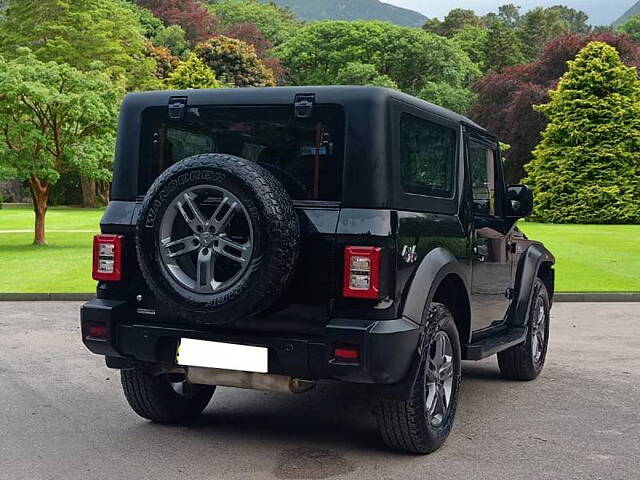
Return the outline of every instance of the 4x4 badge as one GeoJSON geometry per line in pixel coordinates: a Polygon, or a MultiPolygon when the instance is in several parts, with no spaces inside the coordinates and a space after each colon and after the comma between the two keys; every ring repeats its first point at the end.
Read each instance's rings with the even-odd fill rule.
{"type": "Polygon", "coordinates": [[[402,250],[401,256],[407,264],[415,263],[417,259],[416,247],[417,249],[416,245],[411,246],[405,245],[402,250]]]}

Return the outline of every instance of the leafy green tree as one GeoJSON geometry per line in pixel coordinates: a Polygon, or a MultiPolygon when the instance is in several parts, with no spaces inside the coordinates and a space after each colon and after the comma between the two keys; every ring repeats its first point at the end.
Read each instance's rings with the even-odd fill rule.
{"type": "Polygon", "coordinates": [[[195,54],[191,54],[185,61],[180,64],[170,76],[168,82],[169,88],[180,89],[200,89],[219,88],[220,85],[211,69],[208,68],[195,54]]]}
{"type": "Polygon", "coordinates": [[[525,62],[525,57],[523,53],[524,46],[514,31],[510,29],[502,22],[496,21],[491,26],[488,32],[486,44],[486,70],[492,70],[498,72],[502,71],[505,67],[519,64],[525,62]]]}
{"type": "Polygon", "coordinates": [[[82,72],[66,64],[40,61],[26,48],[15,51],[16,58],[8,61],[0,57],[0,133],[4,152],[0,157],[1,170],[13,178],[26,181],[32,196],[36,220],[34,244],[45,245],[45,217],[50,189],[65,172],[74,171],[100,179],[109,178],[109,166],[104,163],[112,156],[114,131],[119,101],[123,92],[117,88],[107,76],[103,74],[99,63],[94,64],[92,70],[82,72]]]}
{"type": "Polygon", "coordinates": [[[498,16],[501,21],[509,28],[514,29],[518,26],[521,18],[520,11],[520,7],[513,4],[506,4],[498,7],[498,16]]]}
{"type": "Polygon", "coordinates": [[[526,168],[529,176],[525,181],[533,187],[536,194],[535,216],[542,221],[561,223],[636,223],[640,221],[640,83],[636,68],[624,66],[616,49],[602,42],[591,42],[569,64],[567,73],[562,77],[556,89],[551,92],[551,102],[538,108],[549,117],[549,123],[542,136],[542,140],[534,152],[534,159],[526,168]]]}
{"type": "Polygon", "coordinates": [[[385,87],[394,89],[398,88],[397,84],[387,75],[382,75],[377,71],[376,67],[370,64],[365,64],[357,62],[352,62],[339,72],[335,83],[339,85],[360,85],[385,87]]]}
{"type": "Polygon", "coordinates": [[[568,31],[575,33],[591,33],[592,28],[588,23],[588,14],[582,11],[560,5],[556,5],[548,8],[548,11],[558,15],[558,17],[565,26],[568,31]]]}
{"type": "Polygon", "coordinates": [[[483,23],[481,18],[476,15],[474,11],[460,8],[456,8],[451,10],[442,22],[431,20],[427,21],[423,27],[424,30],[446,37],[451,37],[464,28],[468,26],[477,27],[481,27],[483,23]]]}
{"type": "Polygon", "coordinates": [[[437,83],[435,82],[428,82],[426,86],[418,93],[418,97],[461,114],[466,114],[466,113],[475,100],[475,96],[471,90],[466,88],[456,88],[444,82],[437,83]]]}
{"type": "Polygon", "coordinates": [[[263,87],[275,85],[275,78],[273,72],[259,59],[253,46],[236,39],[219,35],[195,46],[194,52],[215,75],[218,80],[230,86],[241,87],[263,87]]]}
{"type": "Polygon", "coordinates": [[[142,32],[145,38],[152,39],[161,30],[165,28],[163,22],[158,18],[153,15],[151,11],[145,8],[137,6],[137,5],[126,0],[120,0],[121,4],[126,8],[133,12],[137,19],[142,29],[142,32]]]}
{"type": "Polygon", "coordinates": [[[411,94],[417,94],[430,82],[445,82],[456,88],[465,88],[479,76],[479,69],[453,41],[422,30],[396,26],[389,23],[373,21],[322,21],[309,24],[300,29],[291,39],[273,50],[274,54],[282,59],[284,66],[288,69],[291,83],[299,85],[334,85],[337,75],[350,63],[372,64],[380,75],[386,75],[397,84],[400,89],[411,94]]]}
{"type": "Polygon", "coordinates": [[[277,45],[282,43],[286,40],[301,27],[302,23],[291,10],[277,6],[275,2],[264,3],[257,0],[222,0],[209,2],[211,10],[221,18],[222,22],[227,26],[239,23],[254,23],[258,28],[272,44],[277,45]]]}
{"type": "Polygon", "coordinates": [[[636,15],[631,17],[623,24],[618,27],[617,30],[620,33],[624,33],[628,35],[636,42],[640,43],[640,15],[636,15]]]}
{"type": "Polygon", "coordinates": [[[487,46],[489,34],[488,29],[481,27],[467,25],[452,37],[452,41],[463,51],[467,54],[471,61],[477,65],[481,72],[485,73],[488,69],[487,52],[487,46]]]}
{"type": "Polygon", "coordinates": [[[0,53],[7,58],[15,58],[18,47],[29,47],[38,59],[45,61],[65,62],[81,70],[89,71],[93,62],[100,61],[108,73],[115,79],[124,81],[128,90],[151,88],[157,85],[154,74],[155,66],[152,59],[145,56],[145,39],[137,15],[120,0],[9,0],[0,25],[0,53]]]}
{"type": "Polygon", "coordinates": [[[537,58],[544,45],[553,39],[569,31],[558,10],[548,9],[538,7],[529,11],[521,17],[517,31],[519,37],[522,45],[522,51],[527,61],[532,61],[537,58]]]}
{"type": "Polygon", "coordinates": [[[171,25],[171,26],[160,28],[152,38],[152,43],[157,46],[168,48],[174,56],[184,59],[189,56],[189,43],[186,38],[184,30],[178,25],[171,25]]]}

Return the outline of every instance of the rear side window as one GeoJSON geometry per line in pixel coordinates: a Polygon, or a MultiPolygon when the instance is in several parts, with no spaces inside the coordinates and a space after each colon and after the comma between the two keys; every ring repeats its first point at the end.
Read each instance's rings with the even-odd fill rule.
{"type": "Polygon", "coordinates": [[[436,197],[449,198],[453,196],[456,152],[456,132],[452,129],[419,118],[408,114],[404,114],[401,118],[401,170],[402,184],[405,191],[412,193],[436,197]]]}
{"type": "Polygon", "coordinates": [[[149,108],[143,112],[139,172],[139,193],[144,194],[156,178],[171,165],[190,156],[206,153],[224,153],[234,155],[256,162],[271,172],[284,186],[294,200],[316,200],[341,201],[344,146],[344,114],[338,106],[315,106],[312,120],[295,119],[293,106],[257,106],[209,107],[188,107],[184,119],[179,121],[168,120],[167,107],[149,108]]]}

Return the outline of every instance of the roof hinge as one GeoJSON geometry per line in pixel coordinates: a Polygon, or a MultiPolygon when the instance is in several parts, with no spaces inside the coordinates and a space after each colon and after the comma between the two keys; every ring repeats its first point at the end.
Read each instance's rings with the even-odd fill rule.
{"type": "Polygon", "coordinates": [[[315,99],[315,94],[297,94],[295,97],[294,107],[295,117],[299,119],[306,119],[311,118],[313,110],[315,99]]]}
{"type": "Polygon", "coordinates": [[[170,97],[169,101],[168,110],[168,116],[169,120],[182,120],[184,117],[187,101],[188,97],[170,97]]]}

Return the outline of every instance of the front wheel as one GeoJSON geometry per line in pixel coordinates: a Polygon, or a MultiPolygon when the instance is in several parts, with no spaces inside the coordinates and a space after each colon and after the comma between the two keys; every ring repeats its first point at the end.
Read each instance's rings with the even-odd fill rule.
{"type": "Polygon", "coordinates": [[[121,382],[126,399],[133,410],[142,417],[157,423],[168,424],[186,424],[196,419],[208,404],[215,390],[214,386],[197,385],[188,383],[183,377],[175,374],[167,374],[157,375],[147,370],[144,365],[138,364],[133,369],[121,371],[121,382]]]}
{"type": "Polygon", "coordinates": [[[382,437],[385,443],[393,449],[412,453],[424,454],[433,452],[442,446],[448,437],[453,425],[458,403],[459,389],[461,377],[461,352],[458,332],[452,315],[446,306],[434,302],[429,309],[427,325],[432,325],[426,350],[422,358],[417,379],[412,389],[410,399],[405,401],[380,397],[375,401],[374,410],[382,437]]]}
{"type": "Polygon", "coordinates": [[[528,334],[525,342],[498,353],[498,362],[501,373],[508,379],[522,381],[530,381],[536,379],[543,369],[547,353],[549,338],[550,303],[547,289],[540,278],[536,278],[531,306],[528,317],[528,334]]]}

